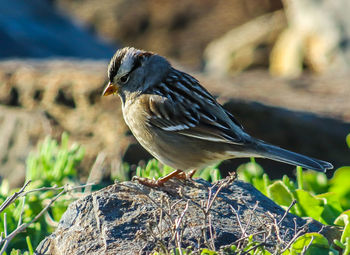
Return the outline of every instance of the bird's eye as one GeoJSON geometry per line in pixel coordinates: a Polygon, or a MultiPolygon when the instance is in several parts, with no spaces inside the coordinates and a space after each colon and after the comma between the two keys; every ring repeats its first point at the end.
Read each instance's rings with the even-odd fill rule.
{"type": "Polygon", "coordinates": [[[127,82],[128,82],[129,78],[129,74],[127,74],[121,77],[120,78],[120,82],[124,84],[127,82]]]}

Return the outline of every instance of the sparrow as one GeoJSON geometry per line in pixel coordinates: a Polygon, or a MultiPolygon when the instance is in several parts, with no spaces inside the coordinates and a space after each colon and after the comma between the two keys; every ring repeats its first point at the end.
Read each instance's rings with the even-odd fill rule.
{"type": "Polygon", "coordinates": [[[163,57],[154,53],[129,47],[125,47],[116,51],[108,66],[108,77],[109,81],[102,94],[104,96],[118,94],[121,100],[124,120],[139,143],[151,154],[161,162],[172,167],[177,170],[157,180],[138,180],[146,185],[156,187],[162,185],[171,178],[191,178],[195,170],[220,161],[233,158],[249,157],[266,158],[305,168],[323,172],[334,167],[331,163],[306,156],[266,143],[247,134],[242,126],[231,113],[226,110],[216,100],[200,83],[196,78],[182,71],[176,69],[163,57]],[[187,176],[184,171],[190,171],[187,176]]]}

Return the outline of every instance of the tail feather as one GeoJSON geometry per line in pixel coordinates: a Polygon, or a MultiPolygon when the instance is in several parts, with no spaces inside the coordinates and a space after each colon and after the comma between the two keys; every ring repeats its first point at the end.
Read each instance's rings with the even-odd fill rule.
{"type": "Polygon", "coordinates": [[[283,149],[279,147],[262,142],[259,142],[257,148],[258,146],[258,153],[263,157],[289,164],[297,166],[322,172],[326,172],[328,169],[332,169],[334,167],[331,163],[306,156],[293,152],[283,149]]]}

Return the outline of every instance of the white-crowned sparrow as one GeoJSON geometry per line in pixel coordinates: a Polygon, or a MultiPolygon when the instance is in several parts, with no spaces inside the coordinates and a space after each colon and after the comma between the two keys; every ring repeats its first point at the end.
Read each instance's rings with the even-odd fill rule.
{"type": "Polygon", "coordinates": [[[130,47],[126,47],[117,51],[111,60],[108,69],[109,82],[103,92],[105,96],[117,93],[122,101],[122,109],[124,118],[131,131],[142,146],[161,162],[178,170],[166,177],[152,183],[153,186],[161,185],[171,177],[178,177],[183,174],[181,170],[190,170],[197,169],[215,162],[236,157],[262,157],[318,171],[325,171],[333,168],[332,164],[289,151],[253,138],[245,132],[234,116],[224,109],[204,87],[193,77],[172,67],[167,60],[159,55],[130,47]]]}

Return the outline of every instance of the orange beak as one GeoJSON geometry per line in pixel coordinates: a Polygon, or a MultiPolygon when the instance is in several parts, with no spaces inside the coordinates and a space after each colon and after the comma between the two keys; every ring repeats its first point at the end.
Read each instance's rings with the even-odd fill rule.
{"type": "Polygon", "coordinates": [[[106,96],[110,95],[115,94],[118,92],[118,87],[112,83],[110,81],[105,88],[102,94],[102,96],[106,96]]]}

